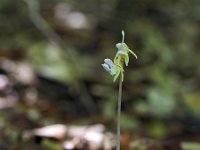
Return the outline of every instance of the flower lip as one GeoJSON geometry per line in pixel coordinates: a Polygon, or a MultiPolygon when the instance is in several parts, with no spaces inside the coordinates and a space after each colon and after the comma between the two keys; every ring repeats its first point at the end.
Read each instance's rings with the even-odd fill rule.
{"type": "Polygon", "coordinates": [[[104,60],[104,64],[102,64],[102,67],[112,75],[114,75],[116,73],[116,69],[113,62],[111,62],[113,61],[107,58],[105,59],[104,60]]]}
{"type": "Polygon", "coordinates": [[[116,52],[116,57],[120,55],[127,55],[127,52],[126,52],[122,50],[118,50],[117,54],[116,52]]]}
{"type": "Polygon", "coordinates": [[[112,69],[114,65],[113,64],[112,60],[111,60],[107,58],[104,60],[104,66],[108,68],[108,69],[112,69]]]}
{"type": "Polygon", "coordinates": [[[109,71],[110,68],[109,65],[108,65],[104,63],[105,64],[101,64],[105,70],[109,71]]]}

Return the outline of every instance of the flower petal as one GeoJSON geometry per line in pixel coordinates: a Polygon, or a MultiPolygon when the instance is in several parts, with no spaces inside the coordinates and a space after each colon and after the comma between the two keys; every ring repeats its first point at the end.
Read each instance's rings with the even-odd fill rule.
{"type": "Polygon", "coordinates": [[[131,54],[135,56],[136,60],[137,58],[137,56],[132,50],[128,49],[131,54]]]}
{"type": "Polygon", "coordinates": [[[104,63],[105,64],[101,64],[104,69],[109,72],[110,72],[110,69],[108,65],[104,63]]]}
{"type": "Polygon", "coordinates": [[[115,75],[116,73],[116,69],[115,64],[112,62],[113,61],[107,58],[104,60],[104,64],[102,64],[103,68],[107,71],[112,75],[115,75]]]}

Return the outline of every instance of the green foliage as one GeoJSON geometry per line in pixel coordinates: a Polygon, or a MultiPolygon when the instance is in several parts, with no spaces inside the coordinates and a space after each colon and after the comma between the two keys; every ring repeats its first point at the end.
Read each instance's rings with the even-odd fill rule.
{"type": "Polygon", "coordinates": [[[200,149],[200,143],[194,142],[182,142],[181,144],[181,148],[184,150],[196,150],[200,149]]]}
{"type": "Polygon", "coordinates": [[[198,93],[188,93],[190,94],[185,94],[184,102],[185,102],[189,109],[191,113],[192,114],[193,114],[199,118],[200,110],[200,103],[199,98],[200,100],[200,94],[198,93]]]}
{"type": "MultiPolygon", "coordinates": [[[[121,57],[125,59],[126,66],[129,62],[129,68],[124,73],[126,77],[123,96],[123,110],[124,118],[122,128],[127,129],[140,127],[140,118],[172,119],[180,117],[182,119],[189,116],[193,118],[199,118],[199,101],[200,97],[199,93],[200,71],[200,46],[199,42],[200,36],[199,26],[200,10],[199,0],[181,0],[177,1],[171,0],[156,0],[154,1],[142,0],[135,1],[111,0],[96,1],[88,0],[83,3],[79,1],[69,0],[38,0],[40,8],[37,12],[55,33],[59,36],[59,40],[52,41],[51,34],[47,34],[38,27],[30,17],[29,7],[24,1],[20,1],[14,4],[12,0],[0,0],[0,60],[8,60],[15,63],[12,59],[27,61],[34,67],[36,74],[41,74],[49,78],[63,82],[71,82],[77,91],[81,90],[79,84],[87,83],[87,89],[97,107],[102,109],[98,113],[111,121],[115,116],[115,103],[116,87],[99,66],[104,58],[108,56],[113,57],[114,46],[115,41],[122,38],[117,33],[124,27],[129,35],[126,40],[128,44],[137,54],[141,61],[129,61],[128,55],[130,51],[128,47],[123,45],[124,55],[117,55],[112,63],[117,64],[115,70],[119,70],[113,73],[116,79],[123,70],[119,66],[121,57]],[[70,14],[76,12],[83,18],[77,20],[76,17],[71,17],[71,21],[79,21],[85,18],[89,28],[82,28],[78,29],[68,26],[70,14]],[[96,95],[92,92],[95,85],[100,86],[104,85],[104,89],[96,95]]],[[[5,114],[1,113],[0,125],[1,129],[5,131],[7,139],[17,139],[17,128],[7,124],[13,120],[4,120],[9,117],[10,112],[8,110],[5,114]],[[6,126],[11,129],[5,129],[6,126]]],[[[156,123],[150,127],[149,135],[159,138],[167,135],[164,124],[156,123]]],[[[24,112],[31,121],[35,121],[39,118],[37,110],[31,109],[24,112]]],[[[50,117],[50,121],[46,118],[41,121],[48,124],[57,122],[56,118],[50,117]]],[[[66,107],[69,111],[74,108],[66,107]]],[[[75,92],[77,97],[81,96],[75,92]]]]}
{"type": "Polygon", "coordinates": [[[168,129],[164,123],[160,122],[154,122],[150,124],[148,128],[148,131],[147,131],[150,136],[158,139],[162,139],[162,138],[166,137],[167,133],[168,133],[168,129]]]}
{"type": "Polygon", "coordinates": [[[44,149],[53,150],[62,150],[63,149],[61,145],[60,147],[60,144],[54,141],[46,139],[44,139],[42,143],[42,144],[44,148],[44,149]]]}

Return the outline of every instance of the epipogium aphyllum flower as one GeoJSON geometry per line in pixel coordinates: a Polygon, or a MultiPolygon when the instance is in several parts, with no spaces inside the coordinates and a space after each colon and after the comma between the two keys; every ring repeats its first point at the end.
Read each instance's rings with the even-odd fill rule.
{"type": "Polygon", "coordinates": [[[108,72],[114,77],[114,83],[119,76],[119,90],[118,101],[117,118],[117,135],[116,150],[120,150],[120,124],[121,108],[122,90],[122,83],[124,79],[124,73],[123,75],[124,69],[123,67],[125,63],[125,65],[128,66],[129,60],[129,51],[137,60],[137,55],[132,51],[129,49],[126,43],[124,43],[125,32],[122,29],[122,42],[116,44],[116,47],[118,50],[115,56],[114,61],[114,63],[111,59],[107,58],[104,60],[104,64],[102,64],[103,68],[108,72]]]}
{"type": "Polygon", "coordinates": [[[129,60],[129,52],[134,55],[137,60],[137,55],[132,51],[129,49],[126,43],[124,43],[125,32],[122,29],[122,41],[121,43],[117,43],[116,46],[116,47],[118,50],[115,56],[114,61],[114,63],[111,59],[107,58],[104,60],[104,64],[102,64],[103,68],[107,71],[114,77],[114,81],[116,81],[116,80],[119,76],[121,73],[122,79],[123,82],[123,64],[125,63],[126,66],[128,66],[129,60]]]}

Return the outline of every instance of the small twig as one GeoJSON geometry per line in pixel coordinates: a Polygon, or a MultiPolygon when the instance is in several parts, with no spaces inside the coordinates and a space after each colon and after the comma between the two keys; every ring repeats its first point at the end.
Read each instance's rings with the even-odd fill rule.
{"type": "Polygon", "coordinates": [[[39,11],[39,6],[40,8],[38,0],[24,0],[24,3],[25,1],[27,5],[28,5],[30,18],[33,23],[46,37],[49,41],[58,47],[60,47],[61,38],[60,37],[50,26],[44,19],[40,14],[39,11]]]}

